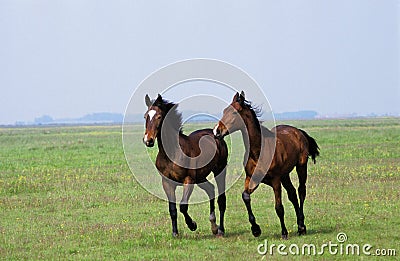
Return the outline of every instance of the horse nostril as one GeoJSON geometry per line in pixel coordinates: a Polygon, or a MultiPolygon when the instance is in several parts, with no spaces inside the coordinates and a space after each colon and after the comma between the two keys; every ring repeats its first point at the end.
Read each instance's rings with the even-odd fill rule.
{"type": "Polygon", "coordinates": [[[154,140],[153,139],[149,139],[146,143],[146,145],[150,147],[154,146],[154,140]]]}

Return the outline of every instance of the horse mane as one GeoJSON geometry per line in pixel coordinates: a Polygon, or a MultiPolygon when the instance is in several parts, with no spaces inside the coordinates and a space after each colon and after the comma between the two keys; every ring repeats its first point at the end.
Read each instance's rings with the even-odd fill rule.
{"type": "Polygon", "coordinates": [[[174,129],[179,131],[179,133],[182,133],[182,114],[177,110],[178,104],[176,104],[167,100],[163,99],[157,99],[153,101],[153,106],[155,106],[159,107],[164,114],[164,118],[168,113],[168,125],[169,123],[174,129]]]}
{"type": "Polygon", "coordinates": [[[253,116],[258,119],[258,118],[262,116],[262,106],[259,105],[255,106],[251,101],[245,100],[243,101],[243,105],[252,111],[253,116]]]}
{"type": "Polygon", "coordinates": [[[251,102],[247,100],[244,100],[242,104],[245,107],[250,110],[251,113],[253,117],[257,127],[261,130],[262,129],[264,129],[263,133],[267,135],[268,136],[274,136],[268,128],[262,125],[258,118],[262,116],[262,107],[259,105],[255,105],[251,102]]]}
{"type": "Polygon", "coordinates": [[[242,106],[243,106],[250,110],[251,113],[257,125],[261,128],[261,125],[259,120],[258,119],[262,114],[262,107],[258,105],[259,106],[256,106],[251,102],[247,100],[243,100],[242,106]]]}

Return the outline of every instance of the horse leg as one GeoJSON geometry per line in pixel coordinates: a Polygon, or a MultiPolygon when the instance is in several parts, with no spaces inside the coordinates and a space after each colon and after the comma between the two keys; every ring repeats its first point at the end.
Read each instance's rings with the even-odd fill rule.
{"type": "Polygon", "coordinates": [[[176,185],[169,181],[165,178],[163,178],[162,182],[163,188],[167,196],[169,203],[169,211],[172,223],[172,234],[173,238],[178,236],[177,217],[176,198],[175,194],[176,186],[176,185]]]}
{"type": "Polygon", "coordinates": [[[306,227],[304,223],[304,218],[305,220],[303,209],[304,203],[306,196],[306,191],[307,171],[307,165],[301,165],[303,166],[298,166],[296,167],[296,171],[298,175],[299,181],[299,185],[298,190],[300,202],[299,213],[299,217],[300,221],[298,231],[299,235],[303,235],[306,234],[306,227]]]}
{"type": "Polygon", "coordinates": [[[250,181],[251,177],[250,176],[246,176],[245,185],[245,189],[243,193],[242,194],[242,198],[244,202],[248,213],[249,221],[251,224],[252,225],[251,228],[253,236],[257,237],[261,235],[261,231],[260,226],[256,223],[256,219],[252,211],[251,205],[251,201],[250,194],[256,189],[250,189],[249,186],[250,181]]]}
{"type": "Polygon", "coordinates": [[[282,232],[282,239],[288,239],[288,232],[285,225],[284,220],[284,208],[281,199],[281,182],[279,178],[276,178],[272,180],[272,186],[274,191],[275,197],[275,209],[278,216],[280,220],[282,232]]]}
{"type": "Polygon", "coordinates": [[[291,201],[294,207],[297,219],[298,229],[298,230],[300,234],[300,230],[304,227],[304,216],[301,215],[298,200],[296,190],[293,185],[289,175],[285,175],[287,176],[281,177],[281,181],[283,186],[286,190],[287,191],[289,200],[291,201]]]}
{"type": "Polygon", "coordinates": [[[209,198],[210,202],[210,215],[209,219],[211,223],[211,229],[213,234],[217,234],[218,230],[218,225],[216,224],[215,207],[215,189],[214,185],[207,180],[204,180],[206,181],[197,184],[198,186],[206,192],[209,198]]]}
{"type": "Polygon", "coordinates": [[[191,231],[195,231],[197,229],[197,225],[188,214],[188,203],[189,199],[194,187],[194,183],[190,177],[186,177],[184,181],[183,188],[183,194],[182,199],[180,203],[180,212],[184,215],[185,219],[185,221],[191,231]]]}
{"type": "Polygon", "coordinates": [[[218,201],[217,199],[220,216],[220,224],[218,230],[218,236],[223,236],[225,231],[224,226],[224,216],[226,209],[226,197],[225,193],[226,177],[226,167],[215,177],[216,179],[218,190],[218,201]]]}

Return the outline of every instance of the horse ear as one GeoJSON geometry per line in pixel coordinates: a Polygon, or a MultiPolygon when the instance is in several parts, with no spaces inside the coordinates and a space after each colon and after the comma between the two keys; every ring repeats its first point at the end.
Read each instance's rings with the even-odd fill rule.
{"type": "Polygon", "coordinates": [[[146,106],[150,107],[152,104],[150,97],[149,97],[147,93],[145,97],[145,102],[146,106]]]}
{"type": "Polygon", "coordinates": [[[234,98],[234,101],[238,102],[238,103],[242,104],[245,100],[244,92],[242,91],[240,94],[240,96],[238,92],[237,92],[234,98]]]}
{"type": "Polygon", "coordinates": [[[237,91],[233,98],[233,102],[239,102],[239,94],[237,91]]]}
{"type": "Polygon", "coordinates": [[[159,93],[156,100],[156,101],[161,102],[162,102],[162,97],[159,93]]]}
{"type": "Polygon", "coordinates": [[[245,94],[243,90],[242,89],[240,96],[242,100],[245,100],[245,94]]]}

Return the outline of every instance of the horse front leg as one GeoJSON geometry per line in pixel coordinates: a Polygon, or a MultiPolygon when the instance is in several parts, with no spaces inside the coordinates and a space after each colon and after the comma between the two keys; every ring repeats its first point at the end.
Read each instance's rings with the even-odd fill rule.
{"type": "Polygon", "coordinates": [[[200,188],[204,190],[208,196],[210,201],[210,214],[209,219],[211,223],[211,229],[213,234],[216,235],[218,232],[218,225],[216,224],[215,207],[215,190],[214,185],[207,180],[205,180],[202,182],[197,184],[200,188]]]}
{"type": "Polygon", "coordinates": [[[176,198],[175,194],[176,188],[176,184],[175,184],[167,179],[168,178],[163,178],[162,182],[163,188],[167,196],[169,203],[169,211],[171,219],[172,225],[172,234],[173,238],[178,236],[177,217],[176,198]]]}
{"type": "Polygon", "coordinates": [[[249,221],[251,224],[251,228],[253,236],[257,237],[261,235],[261,230],[260,226],[256,223],[256,219],[252,211],[251,204],[251,200],[250,195],[257,187],[253,189],[251,189],[250,190],[249,185],[251,178],[250,176],[246,176],[245,185],[245,189],[243,193],[242,194],[242,198],[244,202],[248,213],[249,221]]]}
{"type": "Polygon", "coordinates": [[[225,193],[226,187],[226,166],[221,173],[217,176],[215,177],[216,179],[218,190],[218,199],[217,201],[220,214],[220,224],[218,228],[218,231],[217,236],[223,236],[225,232],[224,225],[224,216],[226,209],[226,197],[225,193]]]}
{"type": "Polygon", "coordinates": [[[180,211],[184,216],[185,217],[185,221],[187,225],[191,231],[195,231],[197,229],[197,225],[188,214],[188,203],[194,187],[194,183],[192,179],[190,177],[186,177],[184,181],[183,188],[183,194],[182,199],[180,203],[180,211]]]}

